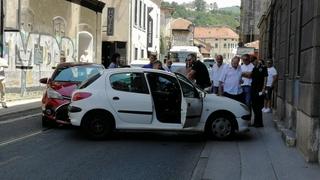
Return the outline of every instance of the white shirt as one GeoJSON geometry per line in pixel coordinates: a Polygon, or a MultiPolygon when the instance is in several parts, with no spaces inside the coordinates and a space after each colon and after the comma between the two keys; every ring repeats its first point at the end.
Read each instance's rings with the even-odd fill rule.
{"type": "MultiPolygon", "coordinates": [[[[252,72],[252,71],[254,67],[255,66],[251,63],[250,62],[247,66],[246,64],[241,65],[241,68],[242,72],[252,72]]],[[[245,86],[251,86],[252,78],[250,78],[242,77],[243,83],[240,85],[245,86]]]]}
{"type": "Polygon", "coordinates": [[[80,61],[81,62],[92,62],[90,56],[88,55],[83,54],[82,56],[81,54],[80,61]]]}
{"type": "Polygon", "coordinates": [[[224,63],[223,62],[219,68],[216,62],[213,66],[210,75],[211,73],[212,82],[213,80],[213,85],[214,87],[218,87],[219,85],[220,78],[222,74],[224,69],[227,65],[224,63]]]}
{"type": "Polygon", "coordinates": [[[223,84],[224,93],[225,92],[233,95],[237,95],[242,93],[242,89],[240,83],[242,71],[240,66],[239,65],[237,69],[235,69],[230,65],[228,65],[228,66],[224,68],[223,72],[220,78],[220,82],[224,83],[223,84]]]}
{"type": "Polygon", "coordinates": [[[272,85],[273,79],[273,77],[277,75],[277,72],[275,68],[273,67],[269,67],[271,68],[267,68],[268,72],[267,82],[266,86],[269,87],[273,86],[272,85]]]}

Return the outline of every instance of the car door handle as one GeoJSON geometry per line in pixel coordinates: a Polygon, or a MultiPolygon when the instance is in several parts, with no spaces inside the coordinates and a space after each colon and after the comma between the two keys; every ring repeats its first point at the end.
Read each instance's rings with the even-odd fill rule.
{"type": "Polygon", "coordinates": [[[113,100],[120,100],[120,98],[118,97],[113,97],[113,100]]]}

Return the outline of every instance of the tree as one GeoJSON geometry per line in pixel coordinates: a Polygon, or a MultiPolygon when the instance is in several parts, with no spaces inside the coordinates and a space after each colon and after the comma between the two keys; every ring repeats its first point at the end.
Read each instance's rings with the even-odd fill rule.
{"type": "Polygon", "coordinates": [[[197,11],[204,11],[206,7],[206,2],[203,0],[195,0],[194,3],[196,10],[197,11]]]}

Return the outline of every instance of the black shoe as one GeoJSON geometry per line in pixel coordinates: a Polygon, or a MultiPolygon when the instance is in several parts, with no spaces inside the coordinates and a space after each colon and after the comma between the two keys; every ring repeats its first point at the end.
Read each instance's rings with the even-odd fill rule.
{"type": "Polygon", "coordinates": [[[249,124],[248,127],[254,127],[257,126],[253,124],[249,124]]]}

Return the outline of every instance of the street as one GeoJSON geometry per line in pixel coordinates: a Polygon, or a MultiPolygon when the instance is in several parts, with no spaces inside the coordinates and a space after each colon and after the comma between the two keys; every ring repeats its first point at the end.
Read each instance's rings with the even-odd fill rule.
{"type": "Polygon", "coordinates": [[[41,117],[35,111],[31,111],[32,114],[21,114],[24,118],[17,118],[17,113],[12,120],[0,120],[0,130],[1,134],[0,145],[0,179],[240,179],[244,180],[253,179],[314,179],[320,175],[319,166],[312,164],[305,163],[295,148],[285,147],[278,133],[269,118],[265,115],[265,128],[253,129],[247,134],[239,134],[233,140],[225,141],[208,141],[200,134],[133,132],[116,132],[110,140],[100,141],[93,141],[82,135],[78,129],[70,127],[63,127],[51,129],[42,129],[41,124],[41,117]]]}

